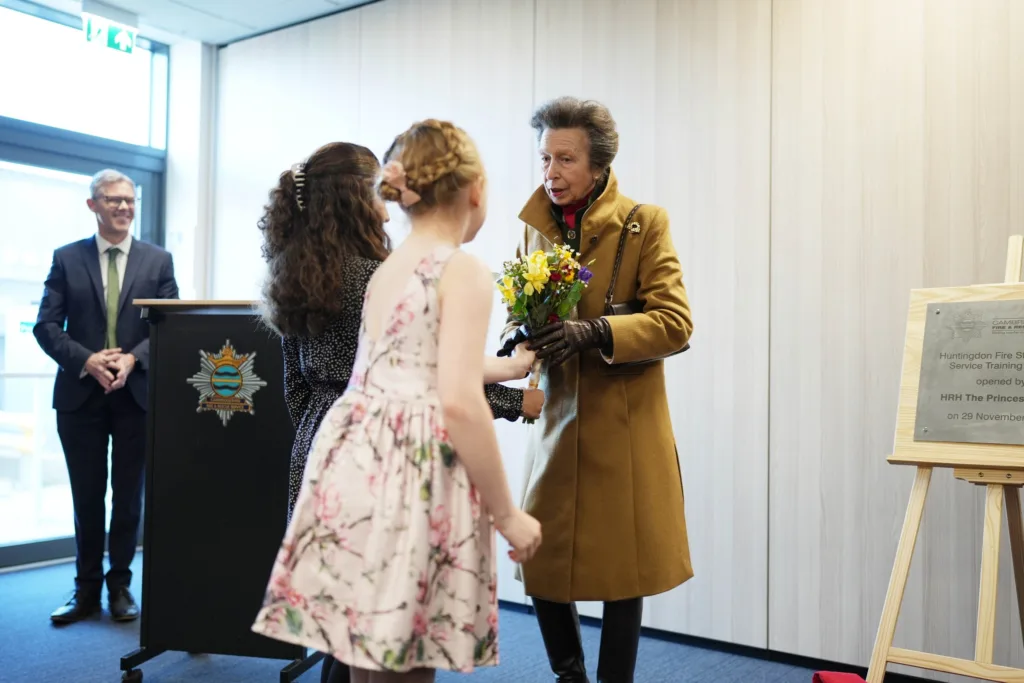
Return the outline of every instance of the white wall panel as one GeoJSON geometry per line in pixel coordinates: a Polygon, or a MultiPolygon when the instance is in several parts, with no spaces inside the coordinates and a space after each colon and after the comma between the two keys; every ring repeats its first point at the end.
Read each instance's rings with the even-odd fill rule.
{"type": "Polygon", "coordinates": [[[217,136],[211,297],[222,299],[257,299],[266,269],[260,254],[261,234],[256,224],[280,174],[311,154],[318,146],[334,141],[359,141],[358,117],[360,13],[346,12],[235,44],[220,51],[220,63],[217,136]]]}
{"type": "MultiPolygon", "coordinates": [[[[893,441],[909,289],[1002,281],[1007,237],[1024,225],[1024,175],[1019,161],[1024,150],[1024,6],[1012,0],[775,0],[773,34],[771,373],[771,481],[770,648],[865,666],[869,659],[912,482],[913,468],[886,464],[893,441]]],[[[953,479],[949,470],[938,470],[933,477],[896,638],[896,646],[972,659],[979,583],[983,490],[953,479]]],[[[1020,666],[1024,656],[1004,532],[995,663],[1020,666]]]]}
{"type": "MultiPolygon", "coordinates": [[[[655,628],[760,647],[767,643],[768,292],[769,106],[771,5],[769,0],[537,0],[536,103],[565,94],[597,99],[610,107],[620,129],[620,151],[614,166],[622,191],[639,202],[663,205],[668,210],[693,310],[695,329],[691,351],[665,363],[672,415],[682,467],[694,578],[678,589],[647,601],[644,623],[655,628]],[[581,50],[566,49],[566,44],[590,46],[581,50]]],[[[586,604],[580,611],[599,617],[601,605],[586,604]]]]}

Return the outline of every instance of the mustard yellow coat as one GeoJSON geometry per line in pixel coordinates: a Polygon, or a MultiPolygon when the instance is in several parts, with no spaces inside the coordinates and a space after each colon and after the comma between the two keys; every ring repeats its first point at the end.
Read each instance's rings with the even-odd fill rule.
{"type": "MultiPolygon", "coordinates": [[[[543,542],[537,554],[516,573],[530,596],[557,602],[618,600],[663,593],[693,577],[685,521],[683,488],[667,401],[663,360],[632,367],[617,364],[663,357],[685,346],[692,332],[691,315],[677,255],[672,244],[666,210],[645,204],[634,217],[641,230],[627,236],[613,304],[641,298],[645,304],[643,313],[609,317],[614,343],[614,356],[606,360],[597,349],[575,356],[559,367],[544,370],[539,387],[547,394],[541,418],[528,429],[527,474],[522,506],[542,523],[543,542]]],[[[636,202],[620,194],[613,172],[605,188],[582,219],[580,245],[584,264],[594,258],[593,276],[578,308],[578,319],[601,317],[623,222],[636,202]]],[[[526,224],[519,253],[545,249],[563,241],[543,188],[538,188],[518,216],[526,224]]]]}

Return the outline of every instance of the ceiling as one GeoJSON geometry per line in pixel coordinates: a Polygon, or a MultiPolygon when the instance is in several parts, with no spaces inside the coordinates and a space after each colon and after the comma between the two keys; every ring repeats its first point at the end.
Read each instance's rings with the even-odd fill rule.
{"type": "MultiPolygon", "coordinates": [[[[368,3],[364,0],[103,0],[104,4],[138,15],[140,35],[159,41],[172,44],[183,38],[221,45],[368,3]]],[[[81,0],[33,0],[38,4],[72,14],[81,14],[81,0]]]]}

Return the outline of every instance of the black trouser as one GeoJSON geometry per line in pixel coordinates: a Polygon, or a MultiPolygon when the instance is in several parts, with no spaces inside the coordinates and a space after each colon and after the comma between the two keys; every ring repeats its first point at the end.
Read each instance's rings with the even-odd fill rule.
{"type": "Polygon", "coordinates": [[[105,578],[109,589],[130,585],[132,574],[130,567],[135,555],[142,504],[146,425],[146,414],[126,387],[106,395],[97,384],[96,390],[78,410],[57,412],[57,428],[64,452],[70,480],[75,520],[77,588],[99,595],[105,578]],[[110,569],[104,578],[103,559],[106,524],[105,498],[108,475],[108,445],[112,439],[110,477],[113,496],[109,533],[109,553],[110,569]]]}
{"type": "MultiPolygon", "coordinates": [[[[632,683],[640,635],[643,604],[642,597],[626,600],[604,603],[597,677],[598,683],[632,683]]],[[[583,683],[587,681],[578,615],[574,604],[558,603],[533,598],[534,607],[551,667],[559,683],[583,683]]]]}
{"type": "Polygon", "coordinates": [[[323,661],[321,672],[321,683],[350,683],[351,678],[350,669],[348,665],[335,659],[331,655],[326,655],[323,661]]]}

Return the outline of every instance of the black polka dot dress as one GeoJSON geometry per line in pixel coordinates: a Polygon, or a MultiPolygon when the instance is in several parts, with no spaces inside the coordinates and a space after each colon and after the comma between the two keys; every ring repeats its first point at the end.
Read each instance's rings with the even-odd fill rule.
{"type": "MultiPolygon", "coordinates": [[[[289,518],[295,505],[301,485],[308,453],[320,423],[330,407],[341,395],[347,386],[357,351],[363,299],[369,280],[381,262],[354,256],[350,262],[341,294],[343,314],[317,337],[282,337],[285,377],[285,396],[288,410],[296,431],[291,457],[289,484],[289,518]]],[[[484,387],[494,417],[514,421],[520,417],[522,405],[522,390],[495,384],[484,387]]]]}

